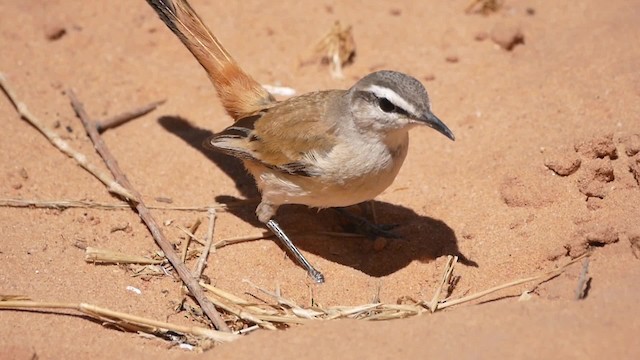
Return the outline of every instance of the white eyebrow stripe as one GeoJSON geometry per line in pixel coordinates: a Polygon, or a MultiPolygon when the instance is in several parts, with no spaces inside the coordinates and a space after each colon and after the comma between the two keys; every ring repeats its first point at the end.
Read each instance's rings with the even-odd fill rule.
{"type": "Polygon", "coordinates": [[[392,103],[397,106],[414,116],[419,116],[414,106],[410,104],[403,98],[394,91],[392,89],[376,85],[372,85],[364,90],[374,93],[378,98],[386,98],[392,103]]]}

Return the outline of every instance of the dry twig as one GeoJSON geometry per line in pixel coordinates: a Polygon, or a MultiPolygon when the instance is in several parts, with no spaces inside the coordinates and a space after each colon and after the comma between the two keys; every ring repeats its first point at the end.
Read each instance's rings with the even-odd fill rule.
{"type": "Polygon", "coordinates": [[[209,223],[207,231],[207,235],[205,240],[205,244],[197,263],[196,268],[193,275],[195,279],[200,279],[203,271],[206,264],[209,253],[211,251],[213,240],[213,235],[215,224],[216,217],[216,213],[215,209],[210,209],[208,215],[209,213],[209,223]]]}
{"type": "Polygon", "coordinates": [[[111,177],[88,161],[87,157],[83,154],[74,149],[55,132],[47,127],[36,117],[32,114],[24,103],[18,100],[15,94],[2,73],[0,73],[0,85],[11,102],[21,117],[27,121],[46,137],[49,141],[53,145],[66,155],[74,159],[79,165],[90,173],[107,186],[108,191],[119,195],[125,199],[130,199],[135,200],[134,196],[111,177]]]}
{"type": "MultiPolygon", "coordinates": [[[[106,203],[82,200],[44,200],[22,199],[16,199],[0,198],[0,207],[28,207],[52,209],[83,208],[90,208],[106,210],[112,210],[131,209],[130,204],[125,202],[117,203],[106,203]]],[[[252,205],[253,200],[239,201],[233,204],[214,204],[206,206],[176,206],[154,205],[148,205],[148,209],[157,210],[184,211],[201,212],[205,212],[212,208],[218,211],[225,211],[230,208],[239,206],[252,205]]]]}
{"type": "Polygon", "coordinates": [[[437,288],[431,301],[428,306],[432,313],[436,311],[440,302],[439,298],[443,288],[447,284],[449,284],[453,271],[454,267],[458,260],[458,257],[449,255],[447,258],[447,261],[442,279],[437,288]]]}
{"type": "Polygon", "coordinates": [[[105,162],[115,178],[135,196],[136,202],[132,204],[136,209],[139,215],[149,229],[154,239],[198,303],[217,329],[225,331],[230,331],[211,302],[207,299],[197,281],[192,277],[191,273],[175,252],[172,245],[166,238],[157,223],[144,203],[139,193],[135,190],[119,167],[118,163],[110,152],[96,128],[94,123],[90,119],[83,107],[71,89],[68,92],[72,106],[83,124],[96,149],[105,162]]]}
{"type": "Polygon", "coordinates": [[[569,266],[589,255],[585,254],[571,261],[557,269],[553,270],[533,276],[503,284],[468,296],[452,300],[443,300],[438,306],[438,308],[442,309],[463,303],[472,301],[501,290],[522,284],[533,281],[540,280],[550,277],[554,277],[561,273],[569,266]]]}
{"type": "Polygon", "coordinates": [[[97,130],[101,133],[108,129],[116,127],[137,118],[147,114],[154,110],[159,106],[165,103],[166,100],[159,100],[146,105],[124,113],[122,113],[113,117],[96,122],[96,126],[97,130]]]}
{"type": "MultiPolygon", "coordinates": [[[[199,217],[194,224],[193,224],[189,230],[187,235],[188,235],[184,245],[183,244],[183,248],[181,258],[182,262],[185,262],[187,258],[189,246],[191,241],[191,239],[195,239],[195,235],[194,234],[197,230],[201,223],[201,219],[199,217]]],[[[187,232],[186,230],[181,227],[177,227],[183,231],[187,232]]]]}

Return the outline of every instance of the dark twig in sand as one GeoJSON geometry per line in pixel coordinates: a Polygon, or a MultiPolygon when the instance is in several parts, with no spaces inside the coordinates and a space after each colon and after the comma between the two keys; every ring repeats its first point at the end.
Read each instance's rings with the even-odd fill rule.
{"type": "Polygon", "coordinates": [[[586,257],[583,262],[581,271],[578,280],[578,284],[575,291],[575,300],[582,300],[587,296],[588,292],[589,284],[592,278],[588,275],[589,263],[589,259],[590,258],[586,257]]]}
{"type": "Polygon", "coordinates": [[[147,114],[166,102],[166,100],[159,100],[146,105],[124,113],[96,122],[95,126],[97,131],[101,133],[108,129],[116,127],[125,123],[129,121],[137,118],[147,114]]]}
{"type": "Polygon", "coordinates": [[[112,173],[116,180],[131,192],[137,201],[132,203],[142,220],[145,222],[157,244],[159,245],[163,252],[191,293],[218,330],[226,331],[230,331],[211,302],[206,297],[197,280],[193,278],[192,274],[181,260],[174,250],[172,245],[166,238],[157,223],[144,203],[140,195],[133,187],[120,168],[116,160],[110,152],[99,133],[93,121],[91,121],[85,110],[83,105],[77,98],[72,90],[68,90],[68,94],[71,101],[71,105],[82,122],[97,151],[103,159],[112,173]]]}

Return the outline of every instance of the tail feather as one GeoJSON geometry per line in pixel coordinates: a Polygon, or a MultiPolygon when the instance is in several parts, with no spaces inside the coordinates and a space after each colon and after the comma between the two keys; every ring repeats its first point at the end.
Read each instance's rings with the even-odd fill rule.
{"type": "Polygon", "coordinates": [[[224,107],[228,114],[236,120],[266,107],[275,102],[271,94],[249,75],[245,73],[203,22],[186,0],[146,0],[158,14],[161,19],[182,42],[196,58],[206,71],[215,87],[224,107]]]}

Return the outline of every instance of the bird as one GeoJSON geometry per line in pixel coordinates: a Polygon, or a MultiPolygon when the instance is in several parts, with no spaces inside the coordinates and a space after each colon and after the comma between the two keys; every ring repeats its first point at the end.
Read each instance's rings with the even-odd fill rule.
{"type": "Polygon", "coordinates": [[[190,51],[207,73],[227,114],[233,119],[234,123],[205,141],[205,147],[239,158],[255,180],[262,198],[256,209],[256,217],[271,230],[315,282],[320,283],[325,281],[324,275],[314,267],[298,249],[274,218],[279,207],[286,204],[300,204],[315,208],[346,207],[371,200],[390,186],[396,177],[407,155],[409,143],[409,130],[423,125],[431,128],[455,141],[454,133],[431,111],[431,102],[426,89],[417,79],[404,73],[390,70],[380,70],[364,76],[348,89],[320,90],[278,101],[252,77],[242,69],[200,18],[187,0],[146,0],[160,18],[190,51]]]}

